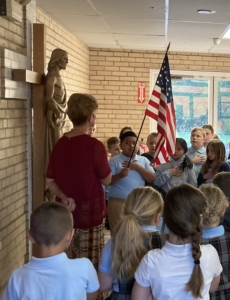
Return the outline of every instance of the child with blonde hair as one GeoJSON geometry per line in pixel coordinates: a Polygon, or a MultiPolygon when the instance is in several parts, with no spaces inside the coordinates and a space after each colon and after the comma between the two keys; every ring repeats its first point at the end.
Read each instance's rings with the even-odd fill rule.
{"type": "Polygon", "coordinates": [[[229,205],[228,201],[223,192],[216,186],[212,184],[206,184],[199,187],[206,197],[207,205],[202,215],[203,232],[201,244],[210,244],[214,246],[218,253],[223,270],[220,276],[220,283],[216,291],[210,294],[210,299],[213,300],[229,299],[230,293],[230,249],[230,233],[225,231],[223,226],[219,224],[226,210],[229,205]]]}
{"type": "Polygon", "coordinates": [[[222,141],[214,139],[209,142],[206,149],[207,157],[207,158],[204,164],[203,164],[197,179],[198,183],[198,187],[199,186],[204,183],[210,183],[215,175],[220,172],[227,171],[229,171],[229,166],[226,161],[225,154],[225,147],[222,141]]]}
{"type": "MultiPolygon", "coordinates": [[[[213,184],[214,184],[219,187],[229,201],[230,201],[230,188],[229,190],[230,182],[230,172],[222,172],[216,174],[213,179],[213,184]]],[[[226,211],[224,215],[223,222],[222,220],[221,225],[223,225],[225,230],[226,231],[230,232],[230,206],[229,206],[226,211]]]]}
{"type": "Polygon", "coordinates": [[[107,139],[107,146],[108,152],[110,155],[110,157],[116,156],[116,155],[120,154],[121,151],[120,146],[120,139],[117,137],[109,137],[111,138],[107,139]]]}
{"type": "Polygon", "coordinates": [[[159,234],[156,227],[159,222],[163,207],[163,200],[160,194],[151,187],[141,187],[133,190],[126,199],[124,205],[124,216],[116,228],[114,237],[108,241],[103,250],[99,266],[99,271],[98,273],[101,291],[113,291],[109,298],[111,300],[123,300],[121,299],[131,300],[131,293],[134,282],[134,274],[142,258],[150,248],[158,248],[162,246],[165,240],[165,236],[159,234]]]}
{"type": "Polygon", "coordinates": [[[91,135],[89,136],[94,137],[96,133],[96,124],[94,124],[94,126],[89,127],[88,130],[88,135],[91,135]]]}
{"type": "Polygon", "coordinates": [[[203,144],[204,144],[206,134],[204,129],[200,127],[196,127],[192,129],[190,138],[191,146],[188,150],[187,154],[190,159],[191,159],[193,163],[196,167],[196,171],[197,177],[199,173],[202,165],[205,162],[206,158],[206,150],[203,144]]]}
{"type": "Polygon", "coordinates": [[[173,188],[167,193],[164,205],[163,215],[164,221],[169,229],[169,237],[162,249],[157,249],[149,251],[142,260],[135,274],[135,282],[132,293],[132,300],[147,300],[152,295],[154,300],[169,299],[177,300],[204,299],[209,299],[209,291],[214,292],[218,286],[222,269],[216,249],[211,245],[200,245],[200,241],[202,233],[201,219],[206,205],[205,197],[202,192],[190,185],[186,184],[181,185],[173,188]]]}
{"type": "Polygon", "coordinates": [[[146,157],[150,162],[150,165],[153,166],[154,166],[154,157],[156,145],[157,135],[157,133],[153,132],[149,134],[147,138],[147,143],[146,143],[148,148],[148,152],[142,154],[142,156],[146,157]]]}

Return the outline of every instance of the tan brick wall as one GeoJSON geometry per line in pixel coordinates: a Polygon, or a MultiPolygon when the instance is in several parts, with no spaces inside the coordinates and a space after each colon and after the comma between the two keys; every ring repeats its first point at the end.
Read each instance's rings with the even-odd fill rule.
{"type": "Polygon", "coordinates": [[[5,41],[0,46],[1,59],[0,64],[1,69],[0,76],[0,159],[0,238],[3,247],[0,253],[0,296],[11,272],[29,260],[29,244],[25,234],[28,227],[28,213],[31,209],[31,150],[31,143],[28,143],[28,136],[31,136],[30,131],[31,110],[27,111],[30,104],[31,87],[27,83],[16,82],[12,80],[12,69],[17,68],[29,68],[31,65],[31,25],[34,21],[34,0],[27,7],[27,11],[24,11],[24,19],[22,24],[16,24],[9,22],[2,18],[0,22],[0,32],[4,35],[5,41]],[[28,44],[25,38],[26,35],[28,39],[28,44]],[[17,40],[14,36],[18,36],[17,40]]]}
{"type": "Polygon", "coordinates": [[[26,150],[27,134],[27,111],[26,100],[0,99],[0,240],[2,240],[3,248],[0,252],[0,290],[6,283],[11,272],[16,268],[24,263],[28,252],[26,239],[27,217],[26,213],[27,211],[27,166],[26,150]]]}
{"type": "MultiPolygon", "coordinates": [[[[18,53],[25,54],[26,54],[26,49],[25,30],[25,25],[24,27],[25,18],[22,23],[17,22],[17,23],[11,22],[13,21],[8,21],[7,18],[1,17],[0,24],[0,46],[14,51],[18,53]]],[[[22,11],[26,9],[22,7],[22,11]]]]}
{"type": "MultiPolygon", "coordinates": [[[[144,114],[145,109],[148,102],[149,96],[150,69],[159,69],[161,65],[164,56],[164,52],[126,50],[122,51],[109,49],[90,49],[90,92],[98,99],[99,105],[96,136],[103,141],[112,136],[118,136],[120,129],[125,126],[131,126],[136,133],[138,133],[144,114]],[[145,104],[137,104],[138,82],[145,82],[146,86],[146,100],[145,104]]],[[[170,53],[169,58],[171,70],[194,70],[227,72],[230,71],[230,55],[187,53],[170,53]]],[[[149,120],[147,116],[140,137],[146,139],[149,132],[149,120]]]]}
{"type": "MultiPolygon", "coordinates": [[[[0,239],[3,243],[3,248],[0,252],[0,296],[11,272],[28,261],[28,240],[26,237],[26,231],[28,228],[28,204],[31,203],[31,198],[28,194],[28,160],[27,146],[28,122],[27,100],[12,100],[11,92],[18,95],[20,86],[27,96],[25,86],[29,87],[28,83],[16,85],[12,80],[12,68],[26,68],[20,64],[22,59],[11,51],[4,49],[0,57],[1,68],[0,77],[0,87],[4,89],[4,94],[6,98],[0,98],[0,239]]],[[[35,2],[32,0],[31,6],[27,6],[28,14],[33,16],[37,15],[37,22],[45,23],[47,26],[47,65],[50,58],[52,50],[56,48],[61,48],[65,50],[69,53],[69,63],[66,70],[61,72],[66,88],[68,97],[74,92],[89,92],[89,49],[46,14],[38,8],[34,14],[35,2]]],[[[0,27],[0,46],[25,54],[28,49],[24,47],[25,43],[25,29],[21,32],[19,28],[23,28],[24,24],[13,26],[13,23],[1,18],[0,27]],[[14,35],[21,33],[21,40],[19,44],[15,43],[14,35]],[[6,39],[2,42],[1,38],[6,37],[8,32],[11,32],[8,36],[9,42],[5,43],[6,39]]],[[[68,130],[71,125],[68,121],[64,130],[68,130]]],[[[26,58],[24,62],[26,65],[26,58]]]]}

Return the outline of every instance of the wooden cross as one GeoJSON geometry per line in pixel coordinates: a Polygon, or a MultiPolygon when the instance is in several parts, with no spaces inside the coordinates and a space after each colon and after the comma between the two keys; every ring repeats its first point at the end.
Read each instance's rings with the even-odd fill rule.
{"type": "Polygon", "coordinates": [[[33,158],[32,156],[33,164],[33,193],[32,197],[33,209],[34,209],[42,204],[44,200],[44,192],[46,188],[45,179],[45,172],[44,168],[45,156],[45,147],[44,124],[44,119],[43,100],[45,96],[45,89],[44,82],[45,76],[44,72],[46,64],[46,29],[44,24],[33,24],[33,71],[19,69],[13,70],[13,80],[17,81],[21,81],[33,84],[32,87],[33,120],[33,158]]]}

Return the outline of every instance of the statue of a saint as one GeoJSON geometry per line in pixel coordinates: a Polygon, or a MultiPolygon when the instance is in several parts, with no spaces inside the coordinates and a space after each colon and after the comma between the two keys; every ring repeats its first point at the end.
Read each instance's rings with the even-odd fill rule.
{"type": "Polygon", "coordinates": [[[62,135],[62,129],[65,123],[67,102],[66,97],[66,92],[65,87],[60,74],[60,70],[65,69],[68,62],[68,53],[61,49],[54,49],[52,53],[51,58],[48,64],[48,72],[45,78],[45,87],[44,110],[46,120],[45,133],[46,137],[45,154],[45,172],[47,167],[53,148],[57,141],[62,135]]]}

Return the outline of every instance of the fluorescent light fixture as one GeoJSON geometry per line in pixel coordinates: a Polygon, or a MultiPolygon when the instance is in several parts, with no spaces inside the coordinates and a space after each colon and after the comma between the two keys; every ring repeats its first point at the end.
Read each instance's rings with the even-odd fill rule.
{"type": "Polygon", "coordinates": [[[215,11],[202,9],[201,10],[197,10],[198,13],[201,14],[213,14],[217,12],[215,11]]]}
{"type": "Polygon", "coordinates": [[[222,39],[230,39],[230,24],[226,29],[224,33],[223,34],[222,39]]]}

